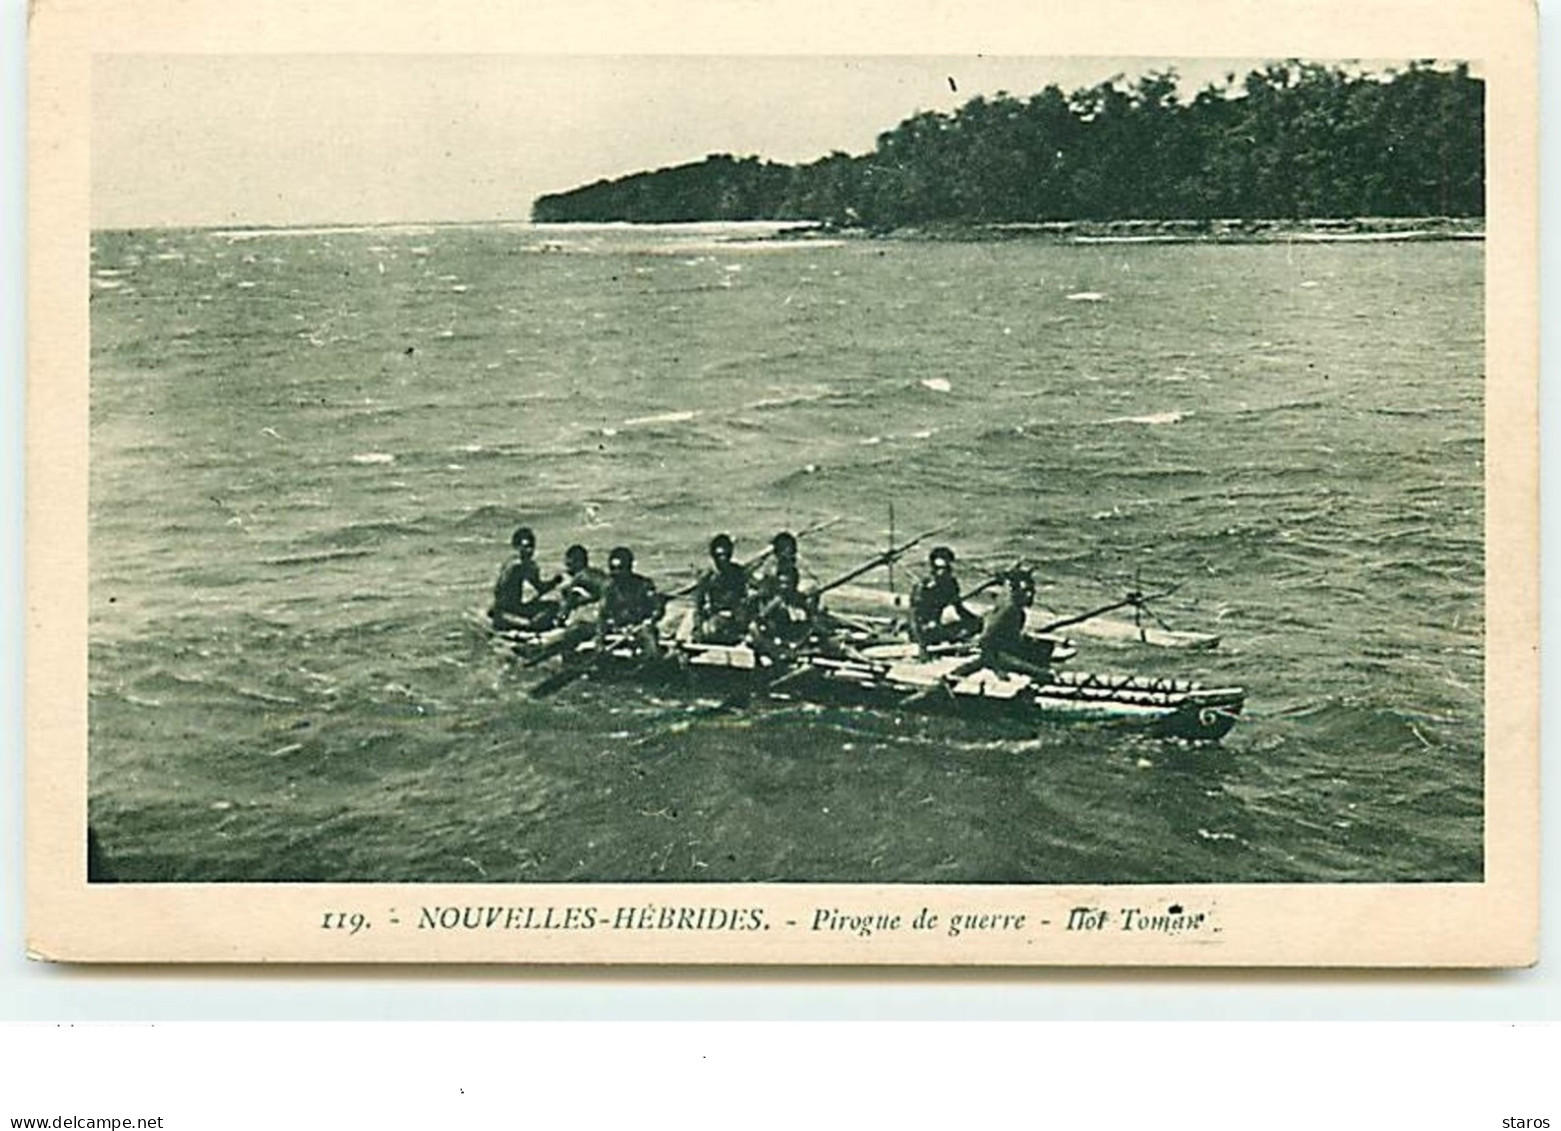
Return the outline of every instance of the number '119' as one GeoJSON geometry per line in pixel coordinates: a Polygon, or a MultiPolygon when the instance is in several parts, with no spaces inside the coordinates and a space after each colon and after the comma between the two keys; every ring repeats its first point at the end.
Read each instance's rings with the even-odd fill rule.
{"type": "Polygon", "coordinates": [[[370,924],[366,915],[360,911],[350,912],[328,911],[323,913],[321,929],[330,930],[344,930],[353,936],[361,930],[369,929],[370,924]]]}

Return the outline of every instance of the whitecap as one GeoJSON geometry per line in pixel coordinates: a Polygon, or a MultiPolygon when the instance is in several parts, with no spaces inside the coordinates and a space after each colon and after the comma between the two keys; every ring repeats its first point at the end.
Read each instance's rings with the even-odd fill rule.
{"type": "Polygon", "coordinates": [[[951,392],[952,386],[950,382],[944,378],[930,378],[926,379],[922,379],[920,383],[923,387],[933,391],[945,393],[951,392]]]}
{"type": "Polygon", "coordinates": [[[466,293],[469,289],[468,285],[462,284],[456,284],[449,287],[450,291],[454,293],[466,293]]]}
{"type": "Polygon", "coordinates": [[[351,457],[352,462],[362,465],[381,465],[394,463],[396,458],[393,454],[379,452],[358,453],[351,457]]]}
{"type": "Polygon", "coordinates": [[[90,282],[92,287],[99,289],[109,290],[121,288],[125,285],[122,280],[116,279],[93,278],[90,282]]]}
{"type": "Polygon", "coordinates": [[[1107,424],[1132,423],[1150,425],[1175,424],[1184,420],[1187,414],[1173,410],[1164,412],[1114,418],[1103,421],[1107,424]]]}
{"type": "Polygon", "coordinates": [[[1068,294],[1064,297],[1069,301],[1084,302],[1100,302],[1105,301],[1107,296],[1103,293],[1090,291],[1081,291],[1068,294]]]}
{"type": "Polygon", "coordinates": [[[1300,283],[1299,286],[1304,289],[1310,289],[1319,287],[1320,283],[1314,280],[1307,280],[1300,283]]]}
{"type": "Polygon", "coordinates": [[[432,249],[427,246],[416,246],[408,249],[408,254],[421,257],[427,257],[433,254],[432,249]]]}
{"type": "Polygon", "coordinates": [[[650,415],[628,419],[622,422],[624,427],[630,427],[650,424],[679,423],[691,420],[700,415],[699,411],[683,410],[650,415]]]}

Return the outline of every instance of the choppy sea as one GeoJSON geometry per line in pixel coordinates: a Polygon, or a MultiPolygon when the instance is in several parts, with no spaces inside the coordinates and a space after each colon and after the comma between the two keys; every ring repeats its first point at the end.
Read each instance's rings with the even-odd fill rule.
{"type": "Polygon", "coordinates": [[[134,881],[408,881],[1291,882],[1480,880],[1483,830],[1483,248],[1479,242],[1201,245],[790,239],[743,226],[541,227],[514,225],[93,233],[91,262],[90,815],[115,878],[134,881]],[[1040,564],[1043,604],[1066,613],[1101,605],[1139,580],[1181,587],[1155,609],[1171,627],[1220,633],[1217,651],[1179,652],[1079,639],[1077,669],[1184,676],[1248,689],[1247,715],[1218,747],[1193,749],[1105,727],[1019,727],[872,710],[689,701],[585,681],[542,701],[473,627],[518,523],[534,525],[549,565],[568,543],[629,544],[664,589],[688,581],[717,529],[756,553],[775,530],[842,516],[803,548],[816,577],[838,574],[884,546],[891,502],[900,534],[948,523],[968,578],[1023,555],[1040,564]]]}

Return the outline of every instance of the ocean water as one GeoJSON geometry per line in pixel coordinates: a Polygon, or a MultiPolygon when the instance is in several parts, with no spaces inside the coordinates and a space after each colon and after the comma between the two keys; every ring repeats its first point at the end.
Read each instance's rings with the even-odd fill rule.
{"type": "Polygon", "coordinates": [[[90,815],[116,878],[134,881],[781,881],[1045,883],[1479,881],[1483,842],[1483,247],[1475,242],[1229,246],[767,239],[745,227],[490,227],[94,232],[91,291],[90,815]],[[691,701],[586,681],[541,701],[473,626],[519,522],[535,526],[547,565],[578,539],[598,556],[624,542],[665,589],[691,579],[711,533],[728,529],[745,557],[778,529],[843,516],[803,548],[816,577],[842,572],[884,546],[891,502],[901,535],[952,521],[967,583],[1023,554],[1040,564],[1042,604],[1068,613],[1107,603],[1134,581],[1181,586],[1156,609],[1172,627],[1220,632],[1222,647],[1202,654],[1080,640],[1076,669],[1183,676],[1248,689],[1247,714],[1218,747],[1188,748],[1101,726],[1018,727],[871,710],[691,701]]]}

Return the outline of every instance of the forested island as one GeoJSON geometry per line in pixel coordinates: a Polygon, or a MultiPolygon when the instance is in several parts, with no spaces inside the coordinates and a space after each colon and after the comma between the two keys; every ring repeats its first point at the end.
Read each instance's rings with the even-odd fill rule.
{"type": "Polygon", "coordinates": [[[834,153],[800,166],[716,153],[694,163],[624,176],[536,199],[532,212],[534,222],[615,221],[658,223],[710,220],[792,220],[880,232],[911,227],[1122,221],[1311,220],[1358,217],[1482,217],[1484,213],[1484,83],[1461,64],[1448,70],[1423,61],[1383,75],[1356,74],[1334,67],[1290,60],[1212,85],[1184,100],[1175,71],[1152,72],[1130,82],[1121,76],[1067,95],[1055,84],[1024,100],[1006,93],[972,99],[952,113],[920,112],[880,135],[869,154],[834,153]]]}

